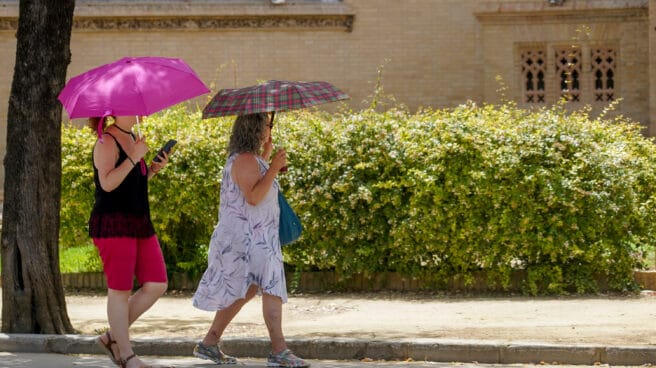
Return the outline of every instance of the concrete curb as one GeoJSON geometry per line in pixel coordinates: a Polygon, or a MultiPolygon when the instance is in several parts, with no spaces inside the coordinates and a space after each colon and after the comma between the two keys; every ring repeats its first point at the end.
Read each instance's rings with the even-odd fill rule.
{"type": "MultiPolygon", "coordinates": [[[[329,339],[288,339],[289,346],[302,357],[309,359],[352,360],[365,358],[391,360],[405,360],[447,362],[475,362],[493,364],[535,363],[589,365],[597,363],[615,365],[639,365],[656,363],[656,346],[629,346],[567,345],[527,342],[515,342],[511,343],[495,341],[431,339],[375,340],[343,338],[329,339]]],[[[105,354],[94,342],[94,336],[67,335],[0,334],[0,351],[9,352],[74,354],[105,354]]],[[[189,356],[197,340],[189,338],[133,339],[135,352],[142,355],[165,356],[189,356]]],[[[230,354],[241,357],[264,358],[269,352],[269,340],[265,338],[225,338],[221,344],[230,354]]]]}

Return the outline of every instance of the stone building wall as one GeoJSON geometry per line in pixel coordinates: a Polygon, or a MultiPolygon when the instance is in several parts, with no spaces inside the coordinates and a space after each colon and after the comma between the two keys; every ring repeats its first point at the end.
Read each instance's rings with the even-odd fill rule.
{"type": "MultiPolygon", "coordinates": [[[[379,67],[383,66],[383,90],[414,111],[422,106],[449,107],[471,100],[478,103],[499,101],[503,96],[521,101],[523,96],[520,60],[522,47],[544,44],[549,53],[553,46],[569,46],[582,27],[591,28],[584,45],[611,44],[618,52],[616,96],[623,98],[618,111],[647,125],[654,120],[654,97],[649,98],[649,91],[654,85],[646,75],[652,68],[653,45],[654,19],[649,17],[649,3],[656,0],[566,0],[562,6],[550,6],[546,0],[348,0],[333,2],[290,0],[284,5],[273,5],[267,0],[222,1],[216,0],[159,1],[77,0],[71,48],[73,60],[67,73],[70,77],[96,66],[127,56],[153,55],[184,58],[213,90],[253,84],[267,79],[324,80],[332,82],[353,97],[347,104],[356,109],[365,106],[374,90],[379,67]],[[501,94],[499,79],[508,89],[501,94]]],[[[6,144],[6,115],[15,55],[15,29],[18,11],[17,1],[0,0],[0,102],[0,140],[0,157],[4,156],[6,144]]],[[[555,101],[558,93],[554,80],[547,80],[549,87],[547,102],[555,101]]],[[[546,62],[554,64],[554,54],[548,54],[546,62]]],[[[197,102],[202,106],[206,100],[199,98],[197,102]]],[[[0,183],[5,181],[0,172],[0,183]]]]}
{"type": "Polygon", "coordinates": [[[573,100],[568,106],[579,108],[587,104],[592,105],[595,112],[600,112],[609,102],[619,100],[617,113],[621,113],[647,125],[650,121],[648,76],[650,60],[648,51],[649,45],[649,18],[647,0],[614,1],[610,0],[584,1],[570,1],[560,6],[551,6],[546,2],[506,2],[502,7],[492,3],[479,5],[475,11],[481,25],[481,44],[484,70],[482,79],[483,99],[489,102],[500,101],[499,84],[494,78],[500,77],[508,88],[505,97],[517,101],[523,106],[542,106],[558,101],[561,97],[561,91],[559,67],[563,68],[562,57],[572,54],[576,55],[579,90],[578,102],[573,100]],[[522,72],[522,55],[525,50],[544,50],[545,96],[544,103],[528,103],[524,93],[526,79],[522,72]],[[614,84],[611,98],[605,95],[598,99],[595,88],[596,79],[594,65],[596,56],[602,55],[605,59],[607,50],[612,50],[612,80],[614,84]],[[558,50],[564,50],[565,54],[559,54],[558,50]]]}

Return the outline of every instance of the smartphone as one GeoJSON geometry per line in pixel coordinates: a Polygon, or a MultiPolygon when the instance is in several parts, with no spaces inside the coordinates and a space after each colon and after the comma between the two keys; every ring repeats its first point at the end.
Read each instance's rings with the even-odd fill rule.
{"type": "Polygon", "coordinates": [[[153,160],[155,162],[160,162],[159,156],[163,153],[161,152],[167,152],[165,153],[169,154],[174,145],[178,142],[177,141],[173,139],[171,139],[159,150],[157,154],[153,160]]]}

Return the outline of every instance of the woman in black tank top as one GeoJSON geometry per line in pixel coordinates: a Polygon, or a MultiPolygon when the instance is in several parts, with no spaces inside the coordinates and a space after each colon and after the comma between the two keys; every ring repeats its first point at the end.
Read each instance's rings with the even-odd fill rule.
{"type": "MultiPolygon", "coordinates": [[[[109,331],[97,338],[96,342],[103,347],[112,361],[119,366],[129,368],[146,366],[134,353],[129,340],[129,326],[154,303],[167,289],[166,270],[163,257],[150,216],[148,197],[148,181],[168,163],[168,156],[165,152],[160,156],[160,161],[146,165],[144,158],[149,149],[144,137],[135,137],[131,130],[137,121],[136,116],[117,116],[113,125],[103,126],[103,134],[93,147],[93,163],[95,190],[95,202],[89,221],[89,233],[101,256],[108,287],[108,311],[109,331]],[[133,280],[135,275],[141,287],[132,295],[133,280]]],[[[88,124],[94,131],[102,119],[93,117],[88,124]]]]}

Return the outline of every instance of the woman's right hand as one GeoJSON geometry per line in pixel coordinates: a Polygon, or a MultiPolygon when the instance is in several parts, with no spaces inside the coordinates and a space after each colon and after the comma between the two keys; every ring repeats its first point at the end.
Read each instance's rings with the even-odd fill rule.
{"type": "Polygon", "coordinates": [[[136,162],[141,160],[146,154],[149,150],[149,148],[145,141],[145,137],[140,137],[135,140],[130,157],[132,160],[136,162]]]}
{"type": "Polygon", "coordinates": [[[271,162],[270,167],[279,172],[283,167],[287,166],[286,153],[285,149],[280,149],[275,153],[271,162]]]}

